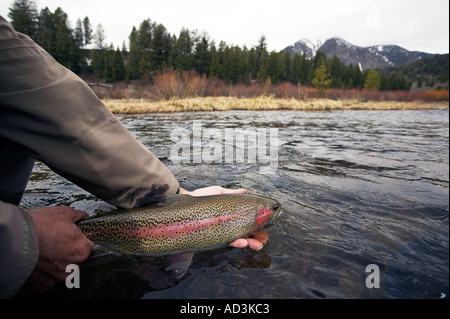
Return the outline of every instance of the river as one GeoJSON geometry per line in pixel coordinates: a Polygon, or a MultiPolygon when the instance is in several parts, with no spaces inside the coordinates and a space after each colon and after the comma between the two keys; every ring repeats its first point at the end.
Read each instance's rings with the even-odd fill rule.
{"type": "MultiPolygon", "coordinates": [[[[449,109],[428,111],[340,111],[318,112],[282,111],[241,111],[124,115],[117,116],[137,138],[169,167],[185,188],[190,189],[212,185],[219,185],[230,188],[246,188],[249,192],[274,198],[281,202],[284,213],[265,228],[270,238],[262,250],[223,248],[195,253],[188,272],[180,279],[173,278],[166,270],[171,261],[166,257],[135,257],[100,253],[81,266],[81,289],[68,289],[63,285],[55,288],[48,295],[63,298],[361,298],[448,298],[449,286],[449,109]],[[241,133],[250,141],[239,145],[238,140],[241,133]]],[[[37,162],[22,202],[22,207],[32,208],[48,205],[67,205],[93,213],[107,209],[108,205],[52,172],[43,164],[37,162]]]]}

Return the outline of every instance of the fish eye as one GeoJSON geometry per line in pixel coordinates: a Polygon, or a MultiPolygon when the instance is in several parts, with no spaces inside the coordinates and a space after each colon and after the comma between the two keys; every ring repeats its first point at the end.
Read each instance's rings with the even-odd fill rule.
{"type": "Polygon", "coordinates": [[[276,211],[280,209],[281,207],[281,206],[278,202],[274,202],[276,203],[273,203],[272,208],[273,211],[276,211]]]}

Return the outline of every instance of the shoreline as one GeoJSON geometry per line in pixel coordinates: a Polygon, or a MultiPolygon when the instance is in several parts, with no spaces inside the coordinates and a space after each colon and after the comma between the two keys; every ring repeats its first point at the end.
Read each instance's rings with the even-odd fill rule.
{"type": "Polygon", "coordinates": [[[418,101],[403,102],[401,101],[368,101],[364,102],[357,100],[347,99],[341,100],[319,99],[302,100],[292,99],[281,99],[264,96],[252,98],[220,97],[203,97],[179,99],[175,98],[168,100],[154,102],[141,99],[104,99],[102,100],[111,112],[117,114],[163,113],[205,111],[254,110],[287,110],[310,111],[355,110],[424,110],[449,109],[449,102],[445,101],[428,102],[418,101]]]}

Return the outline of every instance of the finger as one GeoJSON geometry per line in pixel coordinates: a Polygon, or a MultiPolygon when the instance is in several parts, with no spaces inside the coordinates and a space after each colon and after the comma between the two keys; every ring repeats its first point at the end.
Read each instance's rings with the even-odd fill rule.
{"type": "Polygon", "coordinates": [[[252,238],[248,238],[247,240],[248,244],[248,247],[254,250],[259,250],[263,248],[263,243],[257,240],[252,238]]]}
{"type": "Polygon", "coordinates": [[[70,214],[72,222],[76,222],[82,219],[89,217],[89,213],[88,215],[86,212],[73,209],[74,208],[70,208],[70,211],[68,213],[70,214]]]}
{"type": "Polygon", "coordinates": [[[248,243],[247,239],[242,238],[238,238],[230,244],[231,247],[240,248],[244,248],[248,246],[248,243]]]}
{"type": "Polygon", "coordinates": [[[73,263],[74,263],[78,264],[83,262],[89,258],[94,249],[94,243],[88,239],[86,237],[80,244],[80,246],[78,250],[76,250],[76,255],[73,256],[73,263]]]}
{"type": "Polygon", "coordinates": [[[90,252],[87,254],[89,255],[93,252],[94,248],[94,243],[86,237],[86,251],[90,252]]]}
{"type": "Polygon", "coordinates": [[[245,189],[224,189],[224,194],[243,194],[247,193],[247,190],[245,189]]]}

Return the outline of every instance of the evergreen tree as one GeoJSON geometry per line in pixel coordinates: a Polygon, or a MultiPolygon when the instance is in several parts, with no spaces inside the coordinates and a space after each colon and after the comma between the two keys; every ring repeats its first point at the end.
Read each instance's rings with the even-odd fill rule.
{"type": "Polygon", "coordinates": [[[83,46],[84,48],[88,46],[91,43],[92,39],[92,34],[93,30],[92,30],[89,18],[86,16],[83,20],[83,46]]]}
{"type": "Polygon", "coordinates": [[[140,73],[139,74],[139,69],[140,53],[138,49],[138,32],[137,30],[134,26],[129,37],[129,51],[126,68],[126,73],[127,79],[134,79],[139,77],[140,73]]]}
{"type": "Polygon", "coordinates": [[[270,78],[273,84],[279,83],[280,82],[284,80],[285,74],[286,72],[285,67],[286,67],[284,59],[284,54],[280,52],[281,53],[278,53],[274,51],[272,51],[269,56],[268,67],[268,75],[270,78]]]}
{"type": "Polygon", "coordinates": [[[259,62],[259,67],[257,75],[257,79],[260,84],[265,83],[265,82],[269,77],[269,59],[268,54],[266,50],[263,50],[260,57],[259,62]]]}
{"type": "Polygon", "coordinates": [[[248,51],[247,56],[247,62],[249,70],[249,76],[251,80],[253,80],[257,79],[257,76],[259,68],[259,63],[255,48],[252,48],[248,51]]]}
{"type": "Polygon", "coordinates": [[[312,79],[314,74],[313,61],[314,60],[309,60],[306,56],[305,52],[301,57],[300,64],[300,74],[299,79],[301,84],[306,86],[311,84],[312,79]]]}
{"type": "Polygon", "coordinates": [[[114,75],[113,79],[117,81],[120,81],[125,79],[125,66],[124,64],[122,52],[117,48],[114,54],[113,69],[113,75],[114,75]]]}
{"type": "Polygon", "coordinates": [[[74,35],[76,44],[78,48],[83,48],[84,46],[84,38],[82,22],[80,18],[78,18],[76,22],[76,25],[74,31],[74,35]]]}
{"type": "Polygon", "coordinates": [[[46,8],[41,12],[40,21],[40,30],[37,42],[60,63],[71,70],[77,73],[81,70],[83,62],[81,49],[78,45],[74,31],[69,28],[67,22],[68,16],[62,9],[58,7],[53,14],[46,8]]]}
{"type": "Polygon", "coordinates": [[[324,92],[326,88],[330,87],[332,80],[327,72],[325,61],[326,60],[322,59],[318,62],[318,66],[314,74],[314,79],[313,77],[312,83],[315,88],[319,90],[320,94],[324,92]]]}
{"type": "Polygon", "coordinates": [[[339,59],[337,56],[333,56],[333,57],[330,62],[330,76],[333,80],[333,81],[331,85],[335,88],[339,88],[343,86],[343,79],[342,79],[344,71],[345,66],[344,65],[339,59]]]}
{"type": "Polygon", "coordinates": [[[348,70],[348,72],[350,81],[352,85],[350,88],[362,88],[364,84],[364,77],[362,72],[358,65],[353,66],[351,63],[348,70]]]}
{"type": "MultiPolygon", "coordinates": [[[[284,77],[283,81],[291,81],[292,76],[291,71],[291,63],[292,61],[291,56],[289,52],[285,52],[284,55],[284,64],[285,62],[284,69],[284,77]]],[[[282,54],[281,51],[280,54],[282,54]]]]}
{"type": "MultiPolygon", "coordinates": [[[[209,67],[209,73],[210,77],[219,77],[221,73],[221,66],[220,55],[217,50],[215,45],[213,44],[211,47],[211,59],[209,67]]],[[[219,49],[220,51],[220,46],[219,49]]]]}
{"type": "Polygon", "coordinates": [[[36,5],[35,1],[29,0],[15,0],[9,9],[8,17],[11,19],[11,23],[15,30],[22,33],[26,34],[32,38],[32,39],[36,40],[38,35],[38,14],[36,5]]]}
{"type": "Polygon", "coordinates": [[[121,51],[120,51],[118,47],[115,51],[112,43],[108,48],[104,50],[104,62],[103,79],[107,82],[124,80],[125,76],[125,70],[121,51]]]}
{"type": "Polygon", "coordinates": [[[154,70],[162,71],[169,66],[167,64],[170,52],[170,37],[165,28],[162,24],[159,24],[154,28],[152,40],[150,44],[150,71],[156,71],[154,70]]]}
{"type": "Polygon", "coordinates": [[[180,32],[179,36],[175,43],[174,53],[175,57],[174,62],[176,69],[181,70],[191,70],[194,66],[194,58],[193,53],[194,41],[191,36],[191,32],[186,28],[182,28],[180,32]]]}
{"type": "Polygon", "coordinates": [[[376,70],[374,69],[370,69],[369,73],[367,74],[364,86],[365,89],[378,91],[380,88],[381,80],[380,76],[376,70]]]}
{"type": "Polygon", "coordinates": [[[258,42],[258,46],[256,48],[256,52],[258,60],[259,61],[262,59],[264,54],[267,54],[267,43],[265,35],[261,35],[261,36],[258,42]]]}
{"type": "Polygon", "coordinates": [[[196,43],[195,46],[194,52],[195,67],[196,71],[201,74],[208,74],[209,72],[209,65],[211,61],[210,47],[209,41],[209,37],[205,32],[196,43]]]}
{"type": "Polygon", "coordinates": [[[138,32],[137,41],[137,49],[139,53],[139,75],[147,78],[151,77],[152,66],[153,66],[151,54],[151,44],[153,35],[153,31],[155,27],[155,23],[151,23],[150,19],[145,19],[141,24],[138,32]]]}
{"type": "Polygon", "coordinates": [[[55,57],[56,53],[56,38],[58,30],[58,23],[54,14],[47,8],[42,9],[39,16],[39,30],[38,37],[36,41],[39,45],[43,47],[51,56],[55,57]]]}
{"type": "Polygon", "coordinates": [[[294,55],[294,56],[292,59],[290,66],[290,79],[289,79],[292,83],[296,84],[300,83],[301,63],[301,56],[299,55],[294,55]]]}
{"type": "Polygon", "coordinates": [[[326,67],[326,63],[328,60],[326,54],[320,51],[318,51],[312,60],[313,64],[314,72],[324,62],[326,67]]]}

